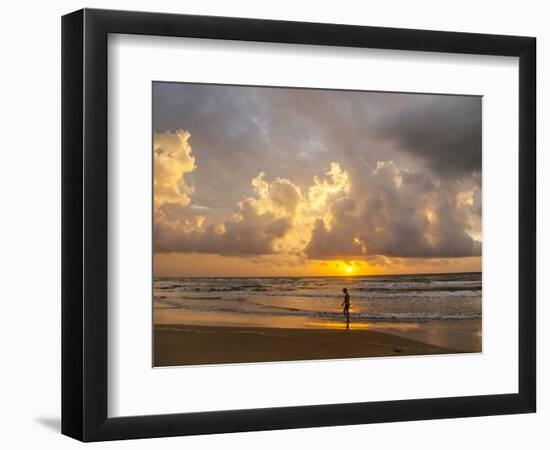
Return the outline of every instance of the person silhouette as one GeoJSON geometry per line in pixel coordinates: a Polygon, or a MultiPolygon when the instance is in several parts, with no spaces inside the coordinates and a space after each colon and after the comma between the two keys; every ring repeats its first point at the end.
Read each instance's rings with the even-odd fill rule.
{"type": "Polygon", "coordinates": [[[346,318],[346,329],[349,330],[350,324],[350,311],[349,313],[350,305],[350,296],[348,292],[347,288],[343,288],[344,297],[344,301],[342,302],[343,312],[346,318]]]}

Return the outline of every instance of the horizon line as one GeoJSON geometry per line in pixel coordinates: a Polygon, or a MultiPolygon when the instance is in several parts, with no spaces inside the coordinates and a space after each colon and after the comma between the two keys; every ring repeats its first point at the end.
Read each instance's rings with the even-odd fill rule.
{"type": "Polygon", "coordinates": [[[199,276],[195,275],[191,276],[174,275],[168,276],[153,275],[153,279],[158,278],[200,278],[204,279],[225,278],[301,278],[348,278],[371,277],[381,277],[404,276],[436,275],[472,274],[482,274],[482,271],[459,271],[457,272],[426,272],[412,273],[390,274],[379,274],[357,275],[350,274],[344,275],[306,275],[302,276],[296,275],[289,276],[279,275],[278,276],[262,275],[256,276],[252,275],[236,276],[238,275],[226,276],[217,276],[213,275],[205,276],[199,276]]]}

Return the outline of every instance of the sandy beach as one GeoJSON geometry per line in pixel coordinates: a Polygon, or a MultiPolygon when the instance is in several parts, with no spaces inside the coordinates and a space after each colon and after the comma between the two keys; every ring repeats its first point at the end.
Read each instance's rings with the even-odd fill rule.
{"type": "Polygon", "coordinates": [[[156,325],[154,331],[154,367],[185,365],[307,360],[368,357],[379,356],[421,355],[455,353],[459,351],[437,346],[383,332],[364,329],[352,329],[348,331],[339,329],[315,329],[247,327],[198,326],[191,325],[156,325]]]}

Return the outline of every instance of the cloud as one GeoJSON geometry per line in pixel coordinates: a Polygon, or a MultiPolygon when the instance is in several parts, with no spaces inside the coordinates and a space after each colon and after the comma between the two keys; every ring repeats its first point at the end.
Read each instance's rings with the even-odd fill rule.
{"type": "Polygon", "coordinates": [[[232,218],[220,223],[206,224],[204,217],[199,215],[192,220],[164,221],[155,228],[156,251],[183,252],[216,253],[222,255],[262,255],[278,253],[300,255],[309,259],[333,259],[356,260],[381,256],[395,258],[442,258],[480,255],[480,243],[467,232],[473,227],[471,218],[476,216],[475,189],[458,191],[463,185],[450,189],[434,185],[427,177],[402,168],[391,162],[378,162],[375,168],[364,167],[353,175],[334,162],[324,175],[315,176],[305,193],[288,179],[278,178],[268,181],[263,171],[250,181],[255,194],[238,203],[238,211],[232,218]]]}
{"type": "Polygon", "coordinates": [[[364,167],[360,174],[352,183],[349,195],[330,204],[329,219],[321,218],[316,220],[310,239],[304,250],[307,257],[315,259],[358,259],[378,255],[390,257],[459,257],[480,255],[480,244],[467,232],[470,228],[469,215],[474,204],[459,202],[460,195],[453,190],[436,188],[429,179],[401,168],[392,162],[379,162],[375,168],[364,167]]]}
{"type": "Polygon", "coordinates": [[[247,198],[238,203],[238,211],[232,218],[221,223],[206,224],[203,215],[200,220],[177,220],[173,221],[163,220],[155,225],[155,250],[159,252],[183,252],[214,253],[222,255],[261,255],[272,254],[276,252],[274,245],[290,231],[296,207],[300,197],[299,189],[288,180],[279,178],[271,182],[265,181],[265,174],[262,172],[250,182],[256,195],[247,198]]]}
{"type": "Polygon", "coordinates": [[[194,191],[184,178],[184,174],[192,172],[195,168],[195,158],[191,155],[192,149],[188,141],[190,137],[190,132],[179,129],[174,133],[167,132],[163,133],[156,133],[154,136],[154,209],[159,210],[165,205],[177,205],[185,207],[190,203],[190,194],[194,191]]]}
{"type": "Polygon", "coordinates": [[[301,196],[300,189],[287,179],[281,178],[277,178],[271,182],[265,181],[265,174],[262,170],[252,181],[251,184],[254,188],[258,197],[249,199],[256,210],[263,211],[276,211],[281,214],[288,214],[292,215],[295,211],[301,196]]]}
{"type": "Polygon", "coordinates": [[[405,106],[399,113],[392,117],[385,117],[378,128],[379,134],[384,137],[397,143],[400,150],[422,158],[436,172],[440,172],[444,174],[461,175],[481,170],[482,123],[481,118],[482,108],[481,97],[463,96],[420,96],[416,101],[405,106]]]}
{"type": "Polygon", "coordinates": [[[175,223],[162,223],[157,225],[155,232],[155,251],[162,252],[186,252],[209,253],[234,256],[274,254],[273,243],[276,239],[284,236],[290,226],[285,218],[277,218],[271,213],[258,214],[250,207],[249,203],[244,203],[242,211],[243,217],[236,220],[228,220],[223,223],[206,226],[198,225],[191,229],[185,228],[187,224],[175,223]]]}

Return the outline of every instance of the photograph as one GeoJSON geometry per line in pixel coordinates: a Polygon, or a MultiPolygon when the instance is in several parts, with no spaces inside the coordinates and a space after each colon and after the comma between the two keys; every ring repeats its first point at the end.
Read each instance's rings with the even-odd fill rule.
{"type": "Polygon", "coordinates": [[[153,367],[468,353],[482,352],[482,97],[476,96],[208,84],[153,81],[152,85],[153,225],[153,367]]]}

